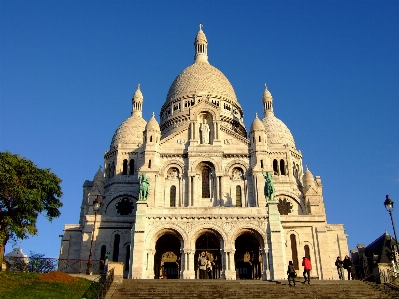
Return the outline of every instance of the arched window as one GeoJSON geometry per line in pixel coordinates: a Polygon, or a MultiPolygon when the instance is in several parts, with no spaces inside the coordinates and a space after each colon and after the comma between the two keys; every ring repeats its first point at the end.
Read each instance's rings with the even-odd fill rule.
{"type": "Polygon", "coordinates": [[[120,236],[119,234],[115,234],[114,241],[113,259],[112,261],[117,262],[118,262],[119,252],[120,236]]]}
{"type": "Polygon", "coordinates": [[[150,142],[152,142],[152,136],[150,136],[150,142]]]}
{"type": "Polygon", "coordinates": [[[108,178],[112,177],[112,170],[110,162],[108,165],[107,172],[107,176],[108,178]]]}
{"type": "Polygon", "coordinates": [[[170,191],[170,207],[176,207],[176,186],[172,185],[174,186],[171,186],[170,191]]]}
{"type": "Polygon", "coordinates": [[[124,267],[125,271],[128,271],[129,270],[130,254],[130,245],[127,245],[126,248],[125,263],[124,267]]]}
{"type": "Polygon", "coordinates": [[[307,245],[304,246],[305,257],[307,257],[310,261],[310,253],[309,246],[307,245]]]}
{"type": "Polygon", "coordinates": [[[279,173],[278,166],[278,162],[275,158],[273,161],[273,170],[275,175],[278,175],[279,173]]]}
{"type": "Polygon", "coordinates": [[[255,142],[255,138],[253,136],[252,141],[254,144],[255,142]]]}
{"type": "Polygon", "coordinates": [[[261,137],[259,135],[259,142],[261,142],[261,137]]]}
{"type": "Polygon", "coordinates": [[[297,247],[296,238],[295,234],[291,234],[290,237],[291,244],[292,258],[293,263],[296,270],[299,270],[298,256],[297,247]]]}
{"type": "Polygon", "coordinates": [[[123,168],[122,173],[123,175],[127,175],[127,168],[128,164],[127,166],[127,161],[125,158],[123,161],[123,168]]]}
{"type": "Polygon", "coordinates": [[[106,250],[106,246],[104,245],[101,246],[100,260],[105,260],[106,250]]]}
{"type": "Polygon", "coordinates": [[[241,186],[237,185],[236,188],[236,207],[242,207],[242,197],[241,186]]]}
{"type": "Polygon", "coordinates": [[[148,164],[148,168],[151,168],[151,160],[149,160],[148,164]]]}
{"type": "Polygon", "coordinates": [[[285,166],[285,162],[282,158],[280,161],[280,174],[282,175],[286,175],[285,166]]]}
{"type": "Polygon", "coordinates": [[[260,160],[261,168],[262,170],[263,168],[264,164],[263,166],[263,160],[260,160]]]}
{"type": "Polygon", "coordinates": [[[133,175],[134,173],[134,169],[135,163],[133,159],[131,159],[129,163],[129,175],[133,175]]]}
{"type": "Polygon", "coordinates": [[[210,198],[210,186],[209,179],[210,181],[209,174],[209,169],[207,168],[203,168],[202,173],[202,198],[210,198]]]}

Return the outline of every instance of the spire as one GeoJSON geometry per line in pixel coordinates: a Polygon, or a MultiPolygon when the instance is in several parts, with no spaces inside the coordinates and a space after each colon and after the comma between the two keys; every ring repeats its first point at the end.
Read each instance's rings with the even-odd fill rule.
{"type": "Polygon", "coordinates": [[[200,24],[199,27],[200,28],[198,33],[197,34],[194,44],[195,48],[195,52],[194,63],[199,62],[204,62],[208,63],[207,48],[208,43],[205,35],[203,31],[202,30],[202,24],[200,24]]]}
{"type": "Polygon", "coordinates": [[[266,82],[265,84],[265,90],[263,94],[262,101],[264,108],[264,117],[265,117],[269,114],[274,115],[273,108],[273,99],[271,94],[268,89],[266,82]]]}
{"type": "Polygon", "coordinates": [[[138,84],[137,89],[134,94],[132,100],[132,115],[136,115],[142,117],[142,111],[143,97],[142,93],[140,89],[140,84],[138,84]]]}

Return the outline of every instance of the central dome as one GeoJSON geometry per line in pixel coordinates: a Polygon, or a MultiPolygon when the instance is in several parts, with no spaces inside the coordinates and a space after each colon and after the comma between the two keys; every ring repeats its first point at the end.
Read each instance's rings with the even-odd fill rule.
{"type": "Polygon", "coordinates": [[[206,62],[195,62],[195,63],[183,70],[176,78],[173,82],[168,92],[166,102],[179,98],[191,97],[195,95],[206,95],[208,94],[222,97],[234,102],[238,102],[232,85],[223,73],[215,67],[206,62]]]}

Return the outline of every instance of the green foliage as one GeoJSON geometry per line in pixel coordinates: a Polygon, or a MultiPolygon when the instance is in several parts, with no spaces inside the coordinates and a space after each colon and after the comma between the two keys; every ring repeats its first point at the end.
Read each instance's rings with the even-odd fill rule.
{"type": "Polygon", "coordinates": [[[98,291],[102,285],[96,282],[94,283],[88,280],[82,278],[75,282],[70,283],[64,282],[49,282],[41,281],[38,273],[34,273],[12,272],[4,271],[0,273],[0,298],[5,299],[41,299],[46,298],[69,299],[80,299],[82,295],[90,288],[89,296],[86,299],[94,299],[98,291]]]}
{"type": "Polygon", "coordinates": [[[45,217],[50,221],[54,218],[60,216],[59,208],[63,205],[60,200],[62,193],[60,185],[61,181],[57,176],[48,169],[40,169],[31,161],[18,155],[14,155],[8,152],[0,152],[0,245],[5,246],[8,240],[25,239],[30,235],[37,235],[36,223],[39,213],[44,213],[45,217]]]}

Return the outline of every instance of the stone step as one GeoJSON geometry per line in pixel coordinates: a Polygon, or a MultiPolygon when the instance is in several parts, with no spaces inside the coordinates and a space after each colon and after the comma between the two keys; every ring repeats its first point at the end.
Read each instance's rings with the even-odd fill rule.
{"type": "Polygon", "coordinates": [[[161,299],[165,298],[181,299],[185,298],[204,299],[209,299],[266,298],[292,299],[290,298],[338,299],[342,298],[349,299],[361,298],[370,299],[399,299],[399,292],[392,292],[374,284],[370,284],[359,281],[314,281],[309,285],[298,282],[296,287],[290,287],[286,281],[274,282],[268,282],[256,280],[224,281],[226,280],[124,280],[114,288],[112,294],[107,294],[107,299],[125,299],[132,298],[145,299],[154,298],[161,299]]]}

